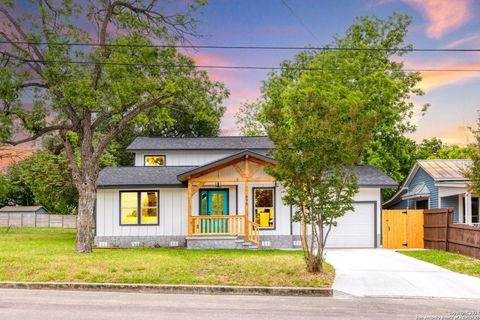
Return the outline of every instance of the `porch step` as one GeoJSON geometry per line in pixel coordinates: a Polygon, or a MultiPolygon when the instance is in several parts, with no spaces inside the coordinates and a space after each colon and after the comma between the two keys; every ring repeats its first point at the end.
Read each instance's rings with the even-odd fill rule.
{"type": "Polygon", "coordinates": [[[254,250],[259,248],[256,244],[249,242],[244,242],[244,237],[230,236],[193,236],[186,238],[187,246],[188,249],[245,249],[249,250],[252,249],[254,250]]]}
{"type": "Polygon", "coordinates": [[[259,246],[254,243],[250,242],[243,242],[243,239],[242,241],[242,249],[253,249],[251,250],[259,249],[259,246]]]}

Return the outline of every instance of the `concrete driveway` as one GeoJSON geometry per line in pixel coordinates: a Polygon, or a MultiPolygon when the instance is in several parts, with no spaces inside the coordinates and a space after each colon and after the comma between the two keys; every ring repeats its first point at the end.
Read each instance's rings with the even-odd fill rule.
{"type": "Polygon", "coordinates": [[[429,263],[424,262],[386,249],[327,249],[326,260],[336,268],[336,276],[333,289],[357,296],[397,296],[430,297],[471,298],[480,298],[480,278],[465,275],[453,272],[429,263]]]}

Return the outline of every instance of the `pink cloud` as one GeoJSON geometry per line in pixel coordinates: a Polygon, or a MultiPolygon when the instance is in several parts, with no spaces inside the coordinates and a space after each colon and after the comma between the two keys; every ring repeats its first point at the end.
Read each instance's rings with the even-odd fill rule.
{"type": "Polygon", "coordinates": [[[453,125],[449,126],[441,126],[429,127],[427,131],[425,128],[421,132],[417,131],[409,136],[418,142],[424,139],[428,139],[433,137],[437,137],[447,144],[454,145],[466,145],[474,142],[474,137],[471,131],[468,126],[464,125],[453,125]]]}
{"type": "Polygon", "coordinates": [[[472,0],[467,0],[402,0],[406,3],[420,11],[428,21],[426,32],[428,37],[433,38],[440,38],[445,34],[462,26],[469,21],[473,17],[472,12],[472,0]]]}
{"type": "Polygon", "coordinates": [[[239,129],[236,124],[235,114],[237,113],[239,109],[241,104],[248,101],[255,101],[260,95],[260,90],[257,88],[245,88],[233,91],[230,97],[226,102],[226,111],[222,119],[221,124],[221,129],[222,135],[237,135],[240,133],[239,129]]]}
{"type": "Polygon", "coordinates": [[[458,84],[467,81],[480,78],[480,72],[472,71],[467,71],[467,70],[480,70],[480,63],[454,59],[437,59],[432,64],[422,63],[412,60],[405,60],[405,69],[428,69],[432,70],[437,69],[442,69],[447,71],[427,71],[421,72],[422,80],[419,84],[419,87],[425,91],[430,91],[445,86],[458,84]],[[447,70],[466,70],[466,71],[449,71],[447,70]]]}
{"type": "MultiPolygon", "coordinates": [[[[189,55],[192,58],[197,66],[231,66],[233,65],[230,61],[219,55],[215,54],[203,53],[198,52],[192,53],[190,52],[185,54],[189,55]]],[[[217,81],[223,82],[227,83],[235,80],[236,78],[234,74],[237,70],[231,69],[225,69],[217,68],[219,69],[211,68],[199,68],[208,72],[210,79],[217,81]]]]}

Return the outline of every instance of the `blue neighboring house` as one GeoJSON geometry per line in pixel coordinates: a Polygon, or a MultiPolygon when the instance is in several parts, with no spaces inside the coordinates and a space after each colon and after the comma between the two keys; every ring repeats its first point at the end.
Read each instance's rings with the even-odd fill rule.
{"type": "Polygon", "coordinates": [[[454,222],[470,224],[475,223],[479,224],[479,195],[472,193],[469,188],[469,179],[465,178],[464,173],[471,163],[471,160],[444,160],[437,159],[433,160],[418,160],[413,167],[399,191],[389,200],[383,204],[383,209],[422,209],[445,208],[453,208],[454,212],[454,222]]]}

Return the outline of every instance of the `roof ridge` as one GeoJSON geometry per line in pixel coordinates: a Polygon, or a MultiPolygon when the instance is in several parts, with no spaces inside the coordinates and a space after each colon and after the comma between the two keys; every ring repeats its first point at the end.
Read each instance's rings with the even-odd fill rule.
{"type": "Polygon", "coordinates": [[[470,159],[417,159],[418,162],[433,161],[437,161],[441,162],[448,161],[473,161],[470,159]]]}

